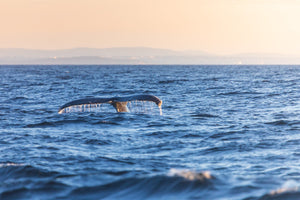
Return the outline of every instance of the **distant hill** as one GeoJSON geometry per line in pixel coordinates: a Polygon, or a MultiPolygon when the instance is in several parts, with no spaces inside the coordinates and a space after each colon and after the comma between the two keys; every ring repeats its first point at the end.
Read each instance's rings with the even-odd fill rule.
{"type": "Polygon", "coordinates": [[[179,52],[174,51],[166,49],[160,49],[140,47],[133,47],[131,48],[124,47],[120,48],[104,48],[100,49],[96,48],[78,48],[58,50],[42,50],[22,49],[16,48],[4,49],[0,49],[0,56],[13,56],[36,57],[52,57],[57,56],[63,57],[86,56],[109,56],[113,57],[136,56],[160,56],[160,55],[164,56],[177,55],[179,52]]]}
{"type": "Polygon", "coordinates": [[[5,64],[300,64],[300,57],[269,54],[243,54],[227,56],[219,56],[200,51],[176,51],[167,49],[163,49],[142,47],[123,47],[119,48],[78,48],[58,50],[42,50],[13,48],[0,48],[0,64],[4,65],[5,64]]]}

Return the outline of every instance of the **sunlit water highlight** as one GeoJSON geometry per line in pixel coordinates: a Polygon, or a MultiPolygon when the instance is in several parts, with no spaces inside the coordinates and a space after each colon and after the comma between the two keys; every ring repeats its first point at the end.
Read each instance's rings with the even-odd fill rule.
{"type": "Polygon", "coordinates": [[[167,199],[226,199],[231,200],[300,199],[300,133],[300,66],[0,66],[0,153],[0,199],[167,199]],[[105,104],[95,108],[83,108],[91,112],[71,112],[63,114],[56,113],[60,106],[75,99],[95,97],[129,96],[138,94],[154,94],[163,100],[163,115],[159,115],[159,108],[155,105],[150,109],[148,104],[139,106],[133,102],[128,105],[131,113],[117,113],[111,105],[105,104]]]}

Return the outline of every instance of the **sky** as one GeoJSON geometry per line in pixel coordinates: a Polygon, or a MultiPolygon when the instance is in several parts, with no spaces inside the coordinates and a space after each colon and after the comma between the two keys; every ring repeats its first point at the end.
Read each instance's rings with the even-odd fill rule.
{"type": "Polygon", "coordinates": [[[147,47],[177,50],[197,50],[215,54],[269,53],[292,55],[300,55],[300,0],[163,0],[0,0],[0,48],[58,49],[64,49],[81,47],[98,48],[125,47],[147,47]]]}

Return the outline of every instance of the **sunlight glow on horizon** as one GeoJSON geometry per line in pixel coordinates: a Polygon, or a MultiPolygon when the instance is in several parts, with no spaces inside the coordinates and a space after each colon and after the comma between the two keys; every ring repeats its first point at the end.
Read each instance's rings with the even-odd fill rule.
{"type": "Polygon", "coordinates": [[[0,22],[1,26],[0,39],[0,48],[60,49],[79,47],[99,48],[120,47],[134,47],[139,46],[180,50],[199,50],[217,54],[252,53],[272,53],[300,55],[300,27],[298,21],[300,17],[300,1],[292,0],[190,0],[153,0],[149,1],[137,0],[28,0],[1,0],[0,5],[0,22]]]}

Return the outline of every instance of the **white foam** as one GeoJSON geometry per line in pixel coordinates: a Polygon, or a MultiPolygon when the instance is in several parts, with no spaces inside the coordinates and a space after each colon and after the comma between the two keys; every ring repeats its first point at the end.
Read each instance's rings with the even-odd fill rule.
{"type": "Polygon", "coordinates": [[[0,163],[0,168],[14,166],[24,166],[24,164],[16,163],[0,163]]]}
{"type": "Polygon", "coordinates": [[[198,172],[190,170],[174,169],[170,169],[169,174],[169,176],[177,176],[182,177],[188,180],[193,181],[197,180],[204,181],[202,180],[212,179],[213,177],[210,173],[209,171],[198,172]]]}
{"type": "Polygon", "coordinates": [[[286,182],[282,185],[282,187],[281,188],[271,191],[269,194],[273,196],[273,195],[277,195],[282,193],[291,192],[296,192],[300,190],[299,186],[296,181],[290,180],[286,182]]]}

